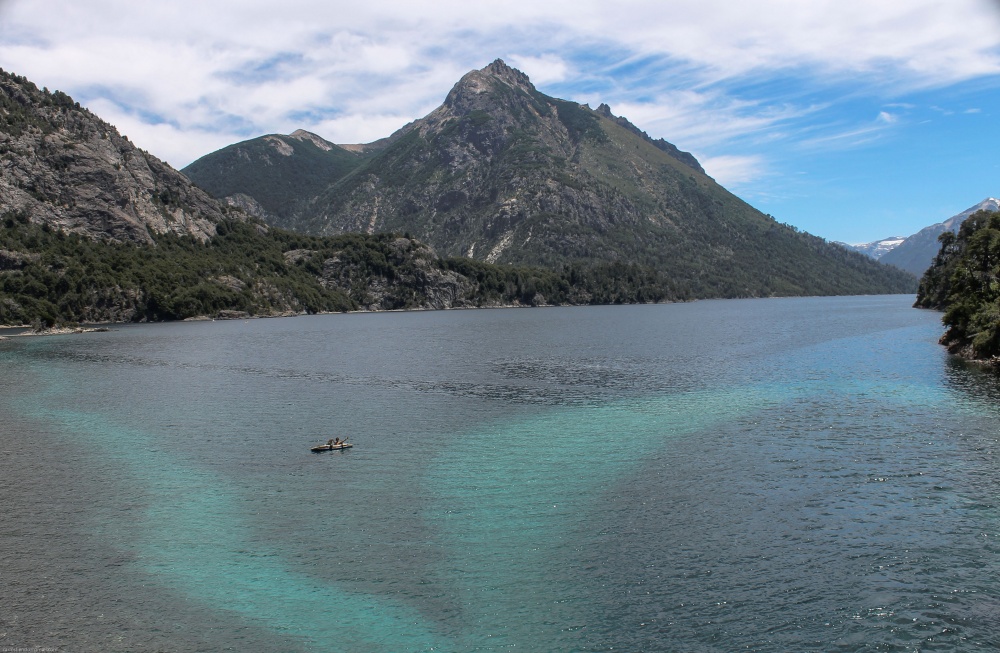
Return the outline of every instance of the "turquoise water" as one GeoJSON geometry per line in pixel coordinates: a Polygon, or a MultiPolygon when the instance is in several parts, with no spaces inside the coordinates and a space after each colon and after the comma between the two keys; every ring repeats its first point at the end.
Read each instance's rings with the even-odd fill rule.
{"type": "Polygon", "coordinates": [[[996,378],[950,361],[935,342],[940,330],[937,314],[910,309],[911,296],[703,302],[686,305],[359,315],[122,327],[114,332],[0,341],[4,516],[0,538],[0,581],[9,588],[11,609],[0,614],[0,646],[58,646],[69,651],[471,651],[992,650],[999,645],[996,378]],[[307,448],[336,435],[351,437],[354,449],[315,456],[307,448]]]}

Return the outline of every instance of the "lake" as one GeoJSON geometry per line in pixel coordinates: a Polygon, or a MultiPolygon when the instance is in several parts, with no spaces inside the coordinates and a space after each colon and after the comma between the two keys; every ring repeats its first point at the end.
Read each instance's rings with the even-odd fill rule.
{"type": "Polygon", "coordinates": [[[974,651],[1000,648],[1000,383],[997,376],[952,360],[939,345],[940,314],[910,308],[913,296],[706,301],[687,304],[329,315],[266,320],[115,326],[111,332],[0,340],[0,588],[0,647],[45,647],[65,651],[342,651],[346,653],[424,651],[974,651]],[[308,448],[339,435],[355,445],[347,451],[312,454],[308,448]]]}

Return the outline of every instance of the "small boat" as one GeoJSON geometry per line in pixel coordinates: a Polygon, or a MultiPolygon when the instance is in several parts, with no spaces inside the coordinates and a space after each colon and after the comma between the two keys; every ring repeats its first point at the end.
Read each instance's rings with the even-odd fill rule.
{"type": "Polygon", "coordinates": [[[324,444],[315,446],[311,448],[311,452],[318,453],[328,451],[348,449],[354,446],[352,443],[343,442],[338,444],[324,444]]]}

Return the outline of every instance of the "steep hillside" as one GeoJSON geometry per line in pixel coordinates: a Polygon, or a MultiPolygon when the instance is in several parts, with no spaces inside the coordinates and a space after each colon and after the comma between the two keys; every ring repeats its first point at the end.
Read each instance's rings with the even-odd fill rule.
{"type": "Polygon", "coordinates": [[[205,240],[215,232],[215,223],[225,217],[225,211],[210,195],[192,186],[188,179],[157,158],[135,147],[113,127],[78,105],[67,94],[39,89],[27,79],[0,70],[0,214],[13,213],[26,216],[31,222],[82,235],[117,242],[152,242],[154,234],[173,233],[205,240]]]}
{"type": "MultiPolygon", "coordinates": [[[[706,175],[694,157],[663,140],[654,140],[603,104],[598,110],[538,93],[526,75],[499,61],[467,74],[452,89],[442,106],[369,149],[370,157],[307,203],[298,203],[288,219],[272,218],[281,227],[314,234],[405,232],[430,244],[445,256],[466,256],[489,262],[550,266],[619,262],[653,267],[696,297],[720,297],[890,292],[913,292],[915,279],[777,222],[746,204],[706,175]]],[[[261,166],[257,172],[265,180],[270,170],[261,166]]]]}

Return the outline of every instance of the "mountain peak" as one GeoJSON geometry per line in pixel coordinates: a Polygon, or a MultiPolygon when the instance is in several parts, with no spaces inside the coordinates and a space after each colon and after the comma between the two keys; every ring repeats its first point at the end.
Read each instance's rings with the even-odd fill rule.
{"type": "Polygon", "coordinates": [[[501,59],[497,59],[493,62],[480,70],[473,70],[463,76],[450,93],[446,104],[464,95],[478,95],[493,90],[497,81],[511,88],[530,93],[534,92],[535,88],[526,74],[509,66],[501,59]]]}
{"type": "Polygon", "coordinates": [[[982,210],[995,211],[1000,209],[1000,199],[992,197],[988,197],[974,207],[972,207],[976,210],[982,210]]]}
{"type": "Polygon", "coordinates": [[[509,90],[515,91],[514,96],[535,94],[535,88],[526,74],[509,66],[500,58],[485,67],[465,74],[449,93],[441,108],[427,117],[432,121],[455,115],[465,115],[474,110],[490,111],[498,105],[497,98],[501,96],[511,97],[509,90]]]}
{"type": "MultiPolygon", "coordinates": [[[[992,197],[988,197],[979,203],[952,217],[940,224],[943,228],[951,231],[957,233],[959,228],[964,221],[973,214],[981,210],[990,211],[995,211],[1000,210],[1000,200],[992,197]]],[[[929,229],[934,228],[938,233],[944,229],[939,229],[937,225],[932,225],[929,229]]],[[[937,233],[934,234],[936,239],[937,233]]]]}
{"type": "Polygon", "coordinates": [[[981,210],[992,211],[1000,210],[1000,200],[989,196],[977,204],[941,222],[933,224],[908,237],[879,260],[908,271],[919,277],[932,265],[940,249],[939,236],[946,231],[957,233],[965,220],[973,214],[981,210]]]}
{"type": "Polygon", "coordinates": [[[480,71],[504,82],[513,87],[530,91],[535,89],[527,75],[521,71],[507,65],[502,59],[498,58],[480,71]]]}
{"type": "Polygon", "coordinates": [[[315,146],[324,151],[331,151],[335,145],[315,134],[302,129],[298,129],[290,134],[289,137],[302,141],[311,141],[315,146]]]}

